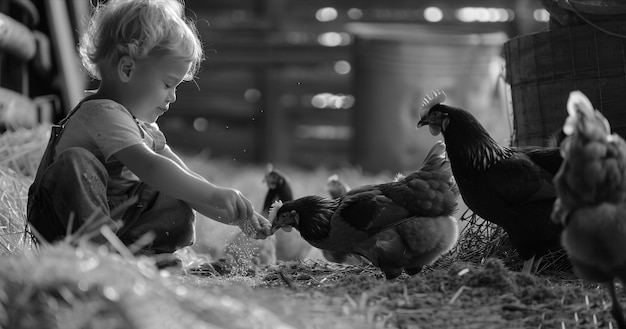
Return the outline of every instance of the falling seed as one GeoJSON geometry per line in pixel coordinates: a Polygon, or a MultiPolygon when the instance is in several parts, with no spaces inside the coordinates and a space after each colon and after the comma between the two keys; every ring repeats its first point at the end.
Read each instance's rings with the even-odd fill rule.
{"type": "Polygon", "coordinates": [[[576,313],[575,311],[574,316],[575,321],[578,325],[579,321],[579,317],[577,312],[576,313]]]}
{"type": "Polygon", "coordinates": [[[91,257],[81,262],[80,262],[78,267],[81,272],[88,272],[98,267],[99,263],[98,259],[95,257],[91,257]]]}
{"type": "Polygon", "coordinates": [[[140,296],[144,295],[147,289],[146,290],[146,285],[142,282],[136,282],[133,286],[133,291],[135,294],[140,296]]]}
{"type": "Polygon", "coordinates": [[[566,327],[564,321],[561,321],[561,327],[562,329],[566,329],[566,327]]]}
{"type": "Polygon", "coordinates": [[[103,293],[105,297],[112,301],[116,301],[120,298],[119,294],[115,288],[110,286],[108,286],[103,289],[103,293]]]}
{"type": "Polygon", "coordinates": [[[596,328],[598,324],[598,323],[597,319],[596,314],[593,314],[593,323],[596,328]]]}
{"type": "Polygon", "coordinates": [[[78,288],[82,291],[84,292],[88,291],[89,287],[89,283],[85,280],[79,280],[77,284],[78,288]]]}
{"type": "Polygon", "coordinates": [[[588,295],[585,295],[585,304],[588,309],[590,308],[590,304],[588,295]]]}
{"type": "Polygon", "coordinates": [[[178,286],[175,291],[176,295],[181,296],[185,296],[188,292],[187,288],[186,288],[183,286],[178,286]]]}

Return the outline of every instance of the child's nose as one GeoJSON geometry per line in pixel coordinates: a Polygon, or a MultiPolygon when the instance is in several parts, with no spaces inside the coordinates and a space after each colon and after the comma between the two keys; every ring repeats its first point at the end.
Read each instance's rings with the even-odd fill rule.
{"type": "Polygon", "coordinates": [[[177,99],[176,94],[176,90],[173,90],[168,93],[168,96],[166,100],[169,103],[174,103],[176,100],[177,99]]]}

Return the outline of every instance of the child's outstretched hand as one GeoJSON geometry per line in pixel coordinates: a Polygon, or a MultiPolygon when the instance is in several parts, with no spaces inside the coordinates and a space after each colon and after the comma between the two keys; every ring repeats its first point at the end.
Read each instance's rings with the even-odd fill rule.
{"type": "Polygon", "coordinates": [[[230,188],[217,187],[217,190],[214,195],[213,199],[216,207],[220,208],[226,211],[226,217],[229,218],[231,223],[236,223],[246,235],[259,239],[264,239],[271,235],[271,223],[261,215],[255,212],[251,202],[238,190],[230,188]]]}
{"type": "Polygon", "coordinates": [[[254,212],[253,216],[249,219],[238,222],[239,227],[246,236],[252,237],[256,239],[265,239],[271,235],[271,224],[268,219],[264,217],[256,212],[254,212]]]}
{"type": "Polygon", "coordinates": [[[227,221],[233,222],[237,222],[241,220],[246,220],[250,218],[254,215],[254,209],[250,201],[238,190],[230,188],[216,187],[216,189],[213,193],[212,198],[214,206],[225,211],[225,216],[227,217],[227,221]]]}

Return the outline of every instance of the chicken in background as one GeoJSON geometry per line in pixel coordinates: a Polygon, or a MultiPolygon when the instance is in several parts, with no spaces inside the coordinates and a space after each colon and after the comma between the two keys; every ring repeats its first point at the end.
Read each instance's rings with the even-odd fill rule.
{"type": "Polygon", "coordinates": [[[568,254],[576,272],[583,279],[604,284],[609,291],[613,304],[611,312],[620,329],[626,329],[626,323],[620,303],[616,295],[614,279],[617,278],[626,284],[626,143],[618,134],[611,134],[609,122],[599,111],[595,111],[587,97],[578,90],[570,93],[567,105],[568,115],[562,131],[567,135],[561,145],[564,161],[554,180],[558,197],[554,207],[553,219],[564,226],[562,237],[562,243],[568,254]]]}
{"type": "Polygon", "coordinates": [[[458,237],[458,226],[455,218],[451,216],[455,210],[459,193],[447,159],[445,155],[445,145],[439,141],[433,147],[425,159],[422,168],[397,181],[373,185],[367,185],[348,191],[343,197],[332,199],[315,196],[306,196],[289,202],[275,203],[268,218],[272,223],[272,232],[282,229],[296,228],[304,239],[314,246],[321,249],[356,254],[364,257],[383,271],[387,279],[395,279],[405,270],[407,274],[412,275],[419,273],[425,265],[432,263],[443,253],[451,249],[458,237]]]}
{"type": "Polygon", "coordinates": [[[328,193],[332,199],[338,198],[343,196],[351,189],[349,185],[340,179],[337,174],[332,174],[334,175],[329,176],[327,180],[326,188],[328,193]]]}
{"type": "MultiPolygon", "coordinates": [[[[339,263],[354,265],[360,265],[364,264],[364,263],[361,257],[353,254],[340,251],[326,250],[322,250],[322,254],[325,259],[332,262],[339,263]]],[[[339,179],[338,175],[334,174],[327,178],[326,188],[328,193],[332,199],[334,199],[342,197],[351,189],[349,185],[340,179],[339,179]]]]}
{"type": "Polygon", "coordinates": [[[462,109],[444,105],[445,93],[438,91],[427,96],[422,103],[422,111],[417,128],[428,125],[432,136],[442,134],[447,147],[447,153],[450,160],[452,171],[457,182],[463,200],[471,210],[482,218],[502,227],[507,233],[511,243],[524,261],[523,272],[535,273],[543,256],[549,252],[561,249],[560,238],[562,227],[552,221],[550,217],[556,194],[553,179],[563,161],[558,147],[541,147],[537,146],[519,147],[505,147],[498,144],[472,114],[462,109]]]}
{"type": "Polygon", "coordinates": [[[272,204],[277,200],[288,201],[293,200],[293,194],[291,186],[285,175],[280,171],[274,168],[272,164],[267,164],[266,172],[263,178],[263,182],[267,184],[268,190],[265,197],[262,208],[262,215],[267,218],[272,204]]]}

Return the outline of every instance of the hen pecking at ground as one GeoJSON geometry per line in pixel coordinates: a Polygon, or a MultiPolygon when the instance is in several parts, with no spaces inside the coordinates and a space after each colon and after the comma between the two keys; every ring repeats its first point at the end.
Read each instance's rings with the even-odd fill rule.
{"type": "Polygon", "coordinates": [[[457,204],[458,190],[450,169],[450,164],[445,155],[445,146],[441,141],[433,146],[425,160],[422,168],[394,182],[359,187],[351,190],[342,197],[334,199],[329,199],[318,196],[306,196],[283,204],[277,203],[270,212],[269,219],[272,223],[272,231],[287,227],[295,227],[304,239],[314,246],[321,249],[356,254],[367,258],[372,264],[381,268],[387,279],[397,278],[404,270],[411,276],[421,271],[424,266],[433,262],[443,253],[449,250],[458,239],[458,229],[456,219],[451,216],[454,212],[457,204]]]}

